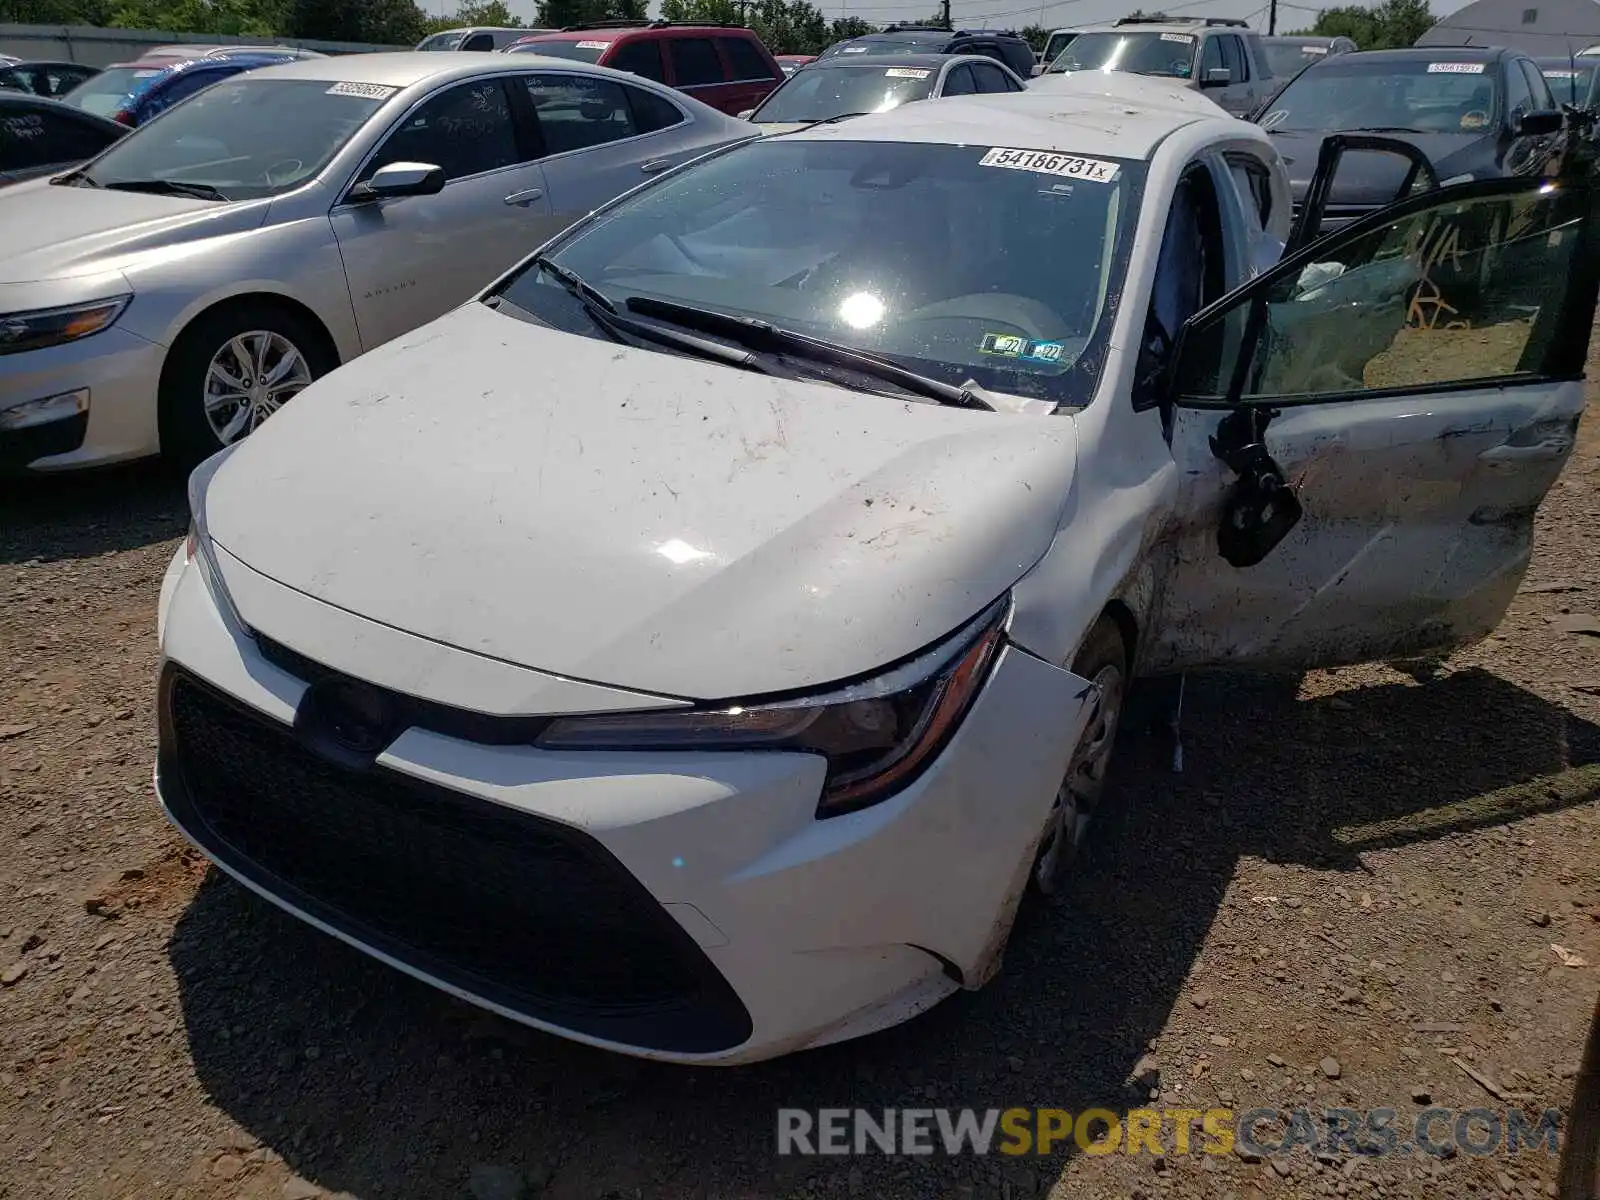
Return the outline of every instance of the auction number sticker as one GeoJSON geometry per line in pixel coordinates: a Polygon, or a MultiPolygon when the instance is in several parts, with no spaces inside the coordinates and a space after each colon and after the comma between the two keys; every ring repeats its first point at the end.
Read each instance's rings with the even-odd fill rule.
{"type": "Polygon", "coordinates": [[[1177,43],[1188,45],[1193,43],[1193,37],[1188,35],[1169,33],[1163,33],[1159,36],[1162,41],[1177,43]]]}
{"type": "Polygon", "coordinates": [[[921,69],[892,67],[886,69],[885,75],[890,78],[925,79],[932,73],[930,69],[921,69]]]}
{"type": "Polygon", "coordinates": [[[1119,171],[1118,163],[1043,151],[996,147],[990,149],[979,162],[980,166],[1022,170],[1105,184],[1115,181],[1119,171]]]}
{"type": "Polygon", "coordinates": [[[1471,62],[1430,62],[1427,68],[1427,73],[1462,74],[1482,74],[1484,70],[1484,64],[1471,62]]]}
{"type": "Polygon", "coordinates": [[[1320,46],[1308,45],[1300,47],[1302,55],[1316,57],[1325,56],[1328,52],[1328,48],[1320,46]]]}
{"type": "Polygon", "coordinates": [[[392,86],[353,82],[337,82],[328,89],[326,94],[355,97],[378,100],[383,100],[394,94],[398,89],[392,86]]]}
{"type": "Polygon", "coordinates": [[[587,50],[604,50],[609,47],[610,43],[605,41],[586,40],[577,42],[577,48],[587,50]]]}
{"type": "Polygon", "coordinates": [[[844,47],[840,52],[846,54],[856,54],[865,53],[869,48],[865,46],[856,46],[852,47],[844,47]]]}

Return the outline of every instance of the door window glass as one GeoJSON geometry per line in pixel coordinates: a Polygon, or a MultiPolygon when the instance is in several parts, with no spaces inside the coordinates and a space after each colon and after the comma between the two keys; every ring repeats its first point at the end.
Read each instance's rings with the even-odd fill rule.
{"type": "Polygon", "coordinates": [[[1221,69],[1226,67],[1221,46],[1221,37],[1212,37],[1205,39],[1202,52],[1199,78],[1202,82],[1208,79],[1208,72],[1214,69],[1221,69]]]}
{"type": "Polygon", "coordinates": [[[660,42],[652,39],[640,39],[622,42],[605,65],[614,69],[635,74],[660,82],[665,80],[660,50],[660,42]]]}
{"type": "Polygon", "coordinates": [[[962,64],[952,69],[946,78],[942,95],[950,96],[974,94],[977,90],[970,65],[962,64]]]}
{"type": "Polygon", "coordinates": [[[1270,178],[1267,168],[1257,160],[1230,155],[1227,162],[1243,203],[1252,209],[1262,230],[1268,228],[1272,212],[1272,200],[1270,178]]]}
{"type": "Polygon", "coordinates": [[[1507,112],[1513,120],[1534,108],[1533,96],[1526,78],[1520,69],[1520,63],[1513,61],[1507,64],[1506,74],[1506,98],[1507,112]]]}
{"type": "Polygon", "coordinates": [[[1534,64],[1528,60],[1521,60],[1520,64],[1529,84],[1534,108],[1544,110],[1554,109],[1558,107],[1552,95],[1547,82],[1534,64]]]}
{"type": "Polygon", "coordinates": [[[1009,91],[1004,73],[997,67],[987,63],[969,64],[969,68],[973,73],[977,92],[986,94],[1001,93],[1009,91]]]}
{"type": "Polygon", "coordinates": [[[1221,42],[1225,66],[1230,70],[1231,82],[1238,83],[1247,81],[1250,77],[1246,58],[1241,40],[1237,35],[1226,35],[1216,39],[1221,42]]]}
{"type": "Polygon", "coordinates": [[[1510,192],[1436,201],[1364,233],[1325,237],[1309,263],[1276,268],[1240,292],[1234,303],[1190,331],[1177,372],[1190,402],[1223,404],[1242,360],[1245,365],[1240,398],[1298,402],[1490,383],[1515,377],[1534,378],[1565,371],[1562,330],[1569,277],[1582,265],[1575,259],[1588,200],[1570,189],[1523,185],[1510,192]]]}
{"type": "Polygon", "coordinates": [[[465,40],[459,48],[463,51],[489,51],[494,49],[494,40],[492,35],[487,33],[478,33],[472,35],[465,40]]]}
{"type": "Polygon", "coordinates": [[[55,164],[80,161],[98,153],[107,144],[108,138],[77,120],[59,113],[22,108],[8,108],[0,117],[0,170],[19,170],[55,164]]]}
{"type": "Polygon", "coordinates": [[[167,87],[157,92],[144,105],[141,117],[147,120],[194,94],[236,72],[226,71],[203,70],[190,72],[179,76],[167,87]]]}
{"type": "Polygon", "coordinates": [[[724,79],[721,61],[711,40],[706,38],[673,38],[669,42],[675,76],[675,86],[688,87],[722,83],[724,79]]]}
{"type": "Polygon", "coordinates": [[[624,88],[613,81],[593,77],[561,74],[539,74],[526,78],[529,95],[537,114],[547,154],[556,154],[588,148],[632,136],[637,132],[624,88]]]}
{"type": "Polygon", "coordinates": [[[670,101],[642,88],[632,87],[622,87],[631,105],[635,128],[638,133],[648,133],[674,126],[685,120],[682,111],[670,101]]]}
{"type": "Polygon", "coordinates": [[[726,37],[717,39],[722,51],[728,61],[732,79],[738,81],[747,81],[780,78],[747,38],[726,37]]]}
{"type": "Polygon", "coordinates": [[[363,180],[382,165],[399,162],[435,164],[444,170],[447,181],[511,165],[520,160],[506,94],[498,78],[459,85],[431,98],[412,112],[388,138],[363,173],[363,180]]]}

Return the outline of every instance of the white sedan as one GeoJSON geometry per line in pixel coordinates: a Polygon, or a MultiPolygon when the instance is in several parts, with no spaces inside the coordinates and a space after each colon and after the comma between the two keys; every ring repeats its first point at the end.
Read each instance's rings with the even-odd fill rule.
{"type": "Polygon", "coordinates": [[[318,927],[456,995],[550,1032],[637,1055],[704,1064],[757,1060],[878,1030],[994,975],[1025,893],[1055,888],[1097,808],[1129,679],[1201,666],[1304,667],[1402,655],[1482,638],[1501,618],[1527,563],[1532,515],[1572,448],[1597,281],[1586,186],[1497,179],[1415,196],[1252,273],[1262,240],[1287,234],[1287,178],[1267,133],[1132,78],[1048,95],[954,98],[745,144],[689,165],[578,223],[469,304],[342,369],[192,477],[193,532],[162,588],[159,794],[170,817],[224,872],[318,927]]]}

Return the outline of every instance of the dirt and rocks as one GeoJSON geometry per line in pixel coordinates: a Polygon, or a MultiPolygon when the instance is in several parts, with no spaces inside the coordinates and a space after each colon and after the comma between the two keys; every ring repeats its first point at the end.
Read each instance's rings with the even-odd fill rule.
{"type": "Polygon", "coordinates": [[[300,925],[207,869],[166,826],[152,799],[154,612],[161,571],[186,526],[181,485],[151,468],[28,484],[0,492],[0,1197],[502,1198],[1031,1197],[1537,1197],[1552,1194],[1556,1161],[1544,1151],[1391,1155],[1218,1153],[1179,1152],[1168,1122],[1161,1156],[1084,1153],[1067,1142],[1048,1157],[781,1157],[774,1153],[779,1107],[1276,1108],[1394,1108],[1402,1132],[1426,1106],[1539,1112],[1565,1106],[1600,977],[1600,440],[1593,426],[1539,518],[1537,555],[1522,593],[1495,637],[1432,668],[1361,667],[1294,678],[1191,677],[1186,702],[1186,772],[1173,775],[1166,736],[1131,728],[1119,753],[1118,817],[1063,905],[1028,916],[995,983],[884,1035],[747,1069],[694,1071],[626,1060],[538,1035],[445,998],[300,925]]]}

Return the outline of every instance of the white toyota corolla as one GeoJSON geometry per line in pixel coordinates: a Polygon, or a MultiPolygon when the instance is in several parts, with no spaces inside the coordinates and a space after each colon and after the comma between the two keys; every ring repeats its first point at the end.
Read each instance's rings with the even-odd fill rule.
{"type": "Polygon", "coordinates": [[[1532,516],[1572,446],[1599,264],[1588,188],[1568,181],[1495,180],[1417,194],[1257,271],[1263,248],[1288,236],[1289,190],[1270,136],[1175,88],[1130,77],[1099,77],[1051,94],[943,100],[740,146],[671,173],[580,222],[471,303],[335,372],[192,477],[193,530],[162,588],[159,792],[170,817],[222,870],[316,926],[453,993],[559,1035],[649,1057],[721,1064],[759,1059],[884,1028],[994,974],[1023,894],[1059,880],[1097,801],[1129,678],[1205,665],[1298,667],[1400,655],[1481,638],[1501,617],[1527,562],[1532,516]]]}

